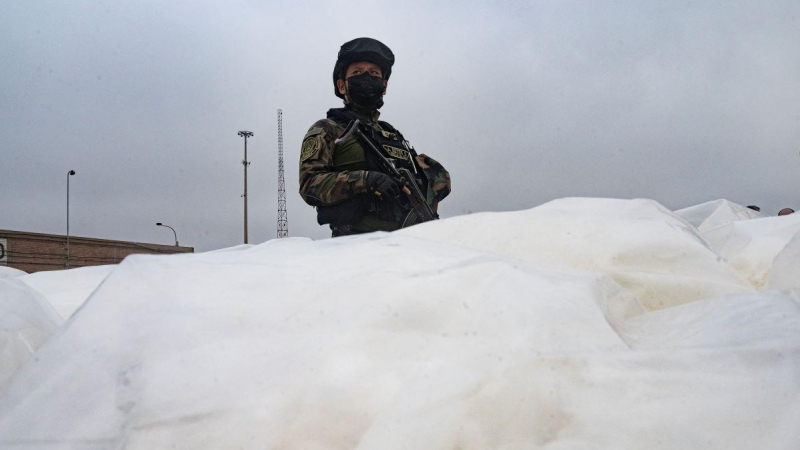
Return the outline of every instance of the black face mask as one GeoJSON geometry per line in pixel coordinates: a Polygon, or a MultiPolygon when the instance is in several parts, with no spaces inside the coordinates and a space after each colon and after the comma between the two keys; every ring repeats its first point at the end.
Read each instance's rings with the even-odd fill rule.
{"type": "Polygon", "coordinates": [[[382,77],[371,76],[368,72],[359,75],[351,77],[347,79],[348,93],[350,100],[357,106],[371,110],[381,108],[384,103],[382,98],[385,88],[382,77]]]}

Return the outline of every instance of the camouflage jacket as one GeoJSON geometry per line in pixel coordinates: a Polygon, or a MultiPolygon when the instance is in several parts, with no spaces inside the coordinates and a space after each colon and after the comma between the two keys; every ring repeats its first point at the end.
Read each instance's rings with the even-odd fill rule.
{"type": "MultiPolygon", "coordinates": [[[[300,195],[310,205],[320,208],[335,205],[358,198],[374,202],[374,196],[367,192],[366,179],[369,168],[365,159],[365,151],[355,139],[350,139],[335,146],[334,141],[343,134],[348,121],[342,119],[342,113],[372,123],[374,128],[379,131],[391,130],[399,134],[392,126],[384,122],[378,122],[378,112],[372,117],[366,117],[346,108],[329,110],[327,119],[317,121],[310,127],[303,140],[301,151],[299,170],[300,195]]],[[[451,186],[449,174],[440,163],[423,154],[418,155],[411,149],[418,169],[423,171],[428,181],[427,201],[435,212],[439,202],[450,193],[451,186]]],[[[367,217],[366,223],[356,224],[361,231],[390,230],[399,228],[399,221],[383,217],[381,221],[371,220],[367,217]]],[[[375,211],[367,211],[367,216],[375,211]]]]}

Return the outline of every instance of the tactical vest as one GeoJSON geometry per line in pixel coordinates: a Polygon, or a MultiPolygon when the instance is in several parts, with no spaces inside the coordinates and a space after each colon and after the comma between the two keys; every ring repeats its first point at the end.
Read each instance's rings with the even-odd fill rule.
{"type": "MultiPolygon", "coordinates": [[[[327,223],[336,226],[351,226],[354,232],[367,232],[380,230],[389,231],[399,229],[408,211],[408,206],[404,198],[393,200],[388,199],[380,200],[373,194],[363,194],[341,204],[327,207],[318,207],[318,223],[323,224],[327,223]]],[[[382,151],[384,156],[399,168],[406,168],[415,175],[416,181],[422,192],[427,194],[428,202],[431,203],[432,193],[428,188],[428,181],[424,173],[415,163],[416,152],[407,143],[400,132],[386,122],[378,121],[369,127],[369,133],[365,132],[368,138],[382,151]]],[[[372,151],[364,148],[354,136],[334,147],[333,170],[340,171],[370,170],[383,171],[372,151]]],[[[345,108],[346,109],[333,109],[328,112],[328,117],[344,128],[355,118],[367,122],[365,117],[345,108]]]]}

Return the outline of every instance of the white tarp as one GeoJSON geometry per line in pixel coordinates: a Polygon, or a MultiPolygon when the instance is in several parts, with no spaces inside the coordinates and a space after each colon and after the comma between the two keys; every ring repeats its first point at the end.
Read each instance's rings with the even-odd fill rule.
{"type": "Polygon", "coordinates": [[[686,220],[700,232],[704,233],[711,229],[737,221],[763,217],[762,213],[723,199],[702,203],[701,204],[675,211],[676,214],[686,220]]]}
{"type": "Polygon", "coordinates": [[[775,257],[773,260],[770,273],[769,284],[770,288],[782,290],[800,290],[800,233],[796,233],[789,242],[775,257]]]}
{"type": "MultiPolygon", "coordinates": [[[[0,395],[8,383],[18,370],[28,363],[37,349],[49,339],[63,321],[42,296],[19,281],[19,277],[0,277],[0,395]]],[[[3,434],[2,427],[0,429],[0,438],[3,434]]],[[[11,272],[3,270],[6,274],[11,272]]]]}
{"type": "Polygon", "coordinates": [[[526,211],[503,213],[485,213],[459,217],[403,230],[399,233],[481,250],[553,267],[583,269],[607,274],[637,297],[647,311],[726,294],[754,292],[754,288],[708,247],[696,229],[656,202],[642,199],[631,200],[569,198],[554,201],[526,211]]]}
{"type": "Polygon", "coordinates": [[[26,272],[10,267],[0,266],[0,279],[5,279],[16,278],[21,276],[26,275],[26,272]]]}
{"type": "MultiPolygon", "coordinates": [[[[786,249],[792,239],[796,238],[800,229],[800,213],[786,216],[778,216],[731,223],[709,230],[706,234],[710,241],[722,242],[717,251],[729,264],[755,287],[760,289],[768,285],[772,272],[772,265],[777,256],[786,249]],[[724,239],[719,238],[724,235],[724,239]]],[[[794,280],[794,286],[800,286],[800,271],[795,271],[795,275],[788,277],[794,280]]],[[[794,267],[798,269],[798,261],[794,259],[794,267]]]]}
{"type": "Polygon", "coordinates": [[[19,280],[43,295],[64,320],[68,319],[111,272],[117,265],[103,265],[77,268],[66,270],[38,272],[20,277],[19,280]]]}
{"type": "MultiPolygon", "coordinates": [[[[154,448],[381,449],[795,449],[800,441],[800,292],[794,288],[779,290],[756,286],[707,246],[703,236],[685,220],[649,200],[563,199],[523,212],[478,214],[425,224],[391,234],[381,233],[328,240],[286,239],[205,254],[130,257],[110,273],[81,309],[14,379],[0,400],[0,448],[150,449],[154,448]]],[[[797,267],[796,237],[780,234],[787,243],[774,259],[784,268],[797,267]]]]}

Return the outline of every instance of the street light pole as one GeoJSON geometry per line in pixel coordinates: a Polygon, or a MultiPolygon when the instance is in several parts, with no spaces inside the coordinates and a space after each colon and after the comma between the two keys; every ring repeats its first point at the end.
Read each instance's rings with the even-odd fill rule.
{"type": "Polygon", "coordinates": [[[244,243],[247,244],[248,242],[248,209],[247,186],[247,168],[250,163],[247,159],[247,138],[253,136],[253,132],[247,131],[239,131],[237,135],[244,137],[244,160],[242,161],[244,168],[244,192],[243,196],[244,200],[244,243]]]}
{"type": "Polygon", "coordinates": [[[70,243],[69,236],[70,238],[69,227],[69,200],[70,196],[69,194],[70,180],[70,176],[74,176],[76,172],[73,170],[69,170],[67,177],[67,222],[66,245],[66,258],[65,267],[70,267],[70,243]]]}
{"type": "Polygon", "coordinates": [[[157,227],[158,226],[166,227],[172,230],[174,235],[175,241],[175,245],[176,247],[180,244],[178,244],[177,235],[175,231],[171,226],[165,225],[162,223],[156,223],[157,227]]]}

